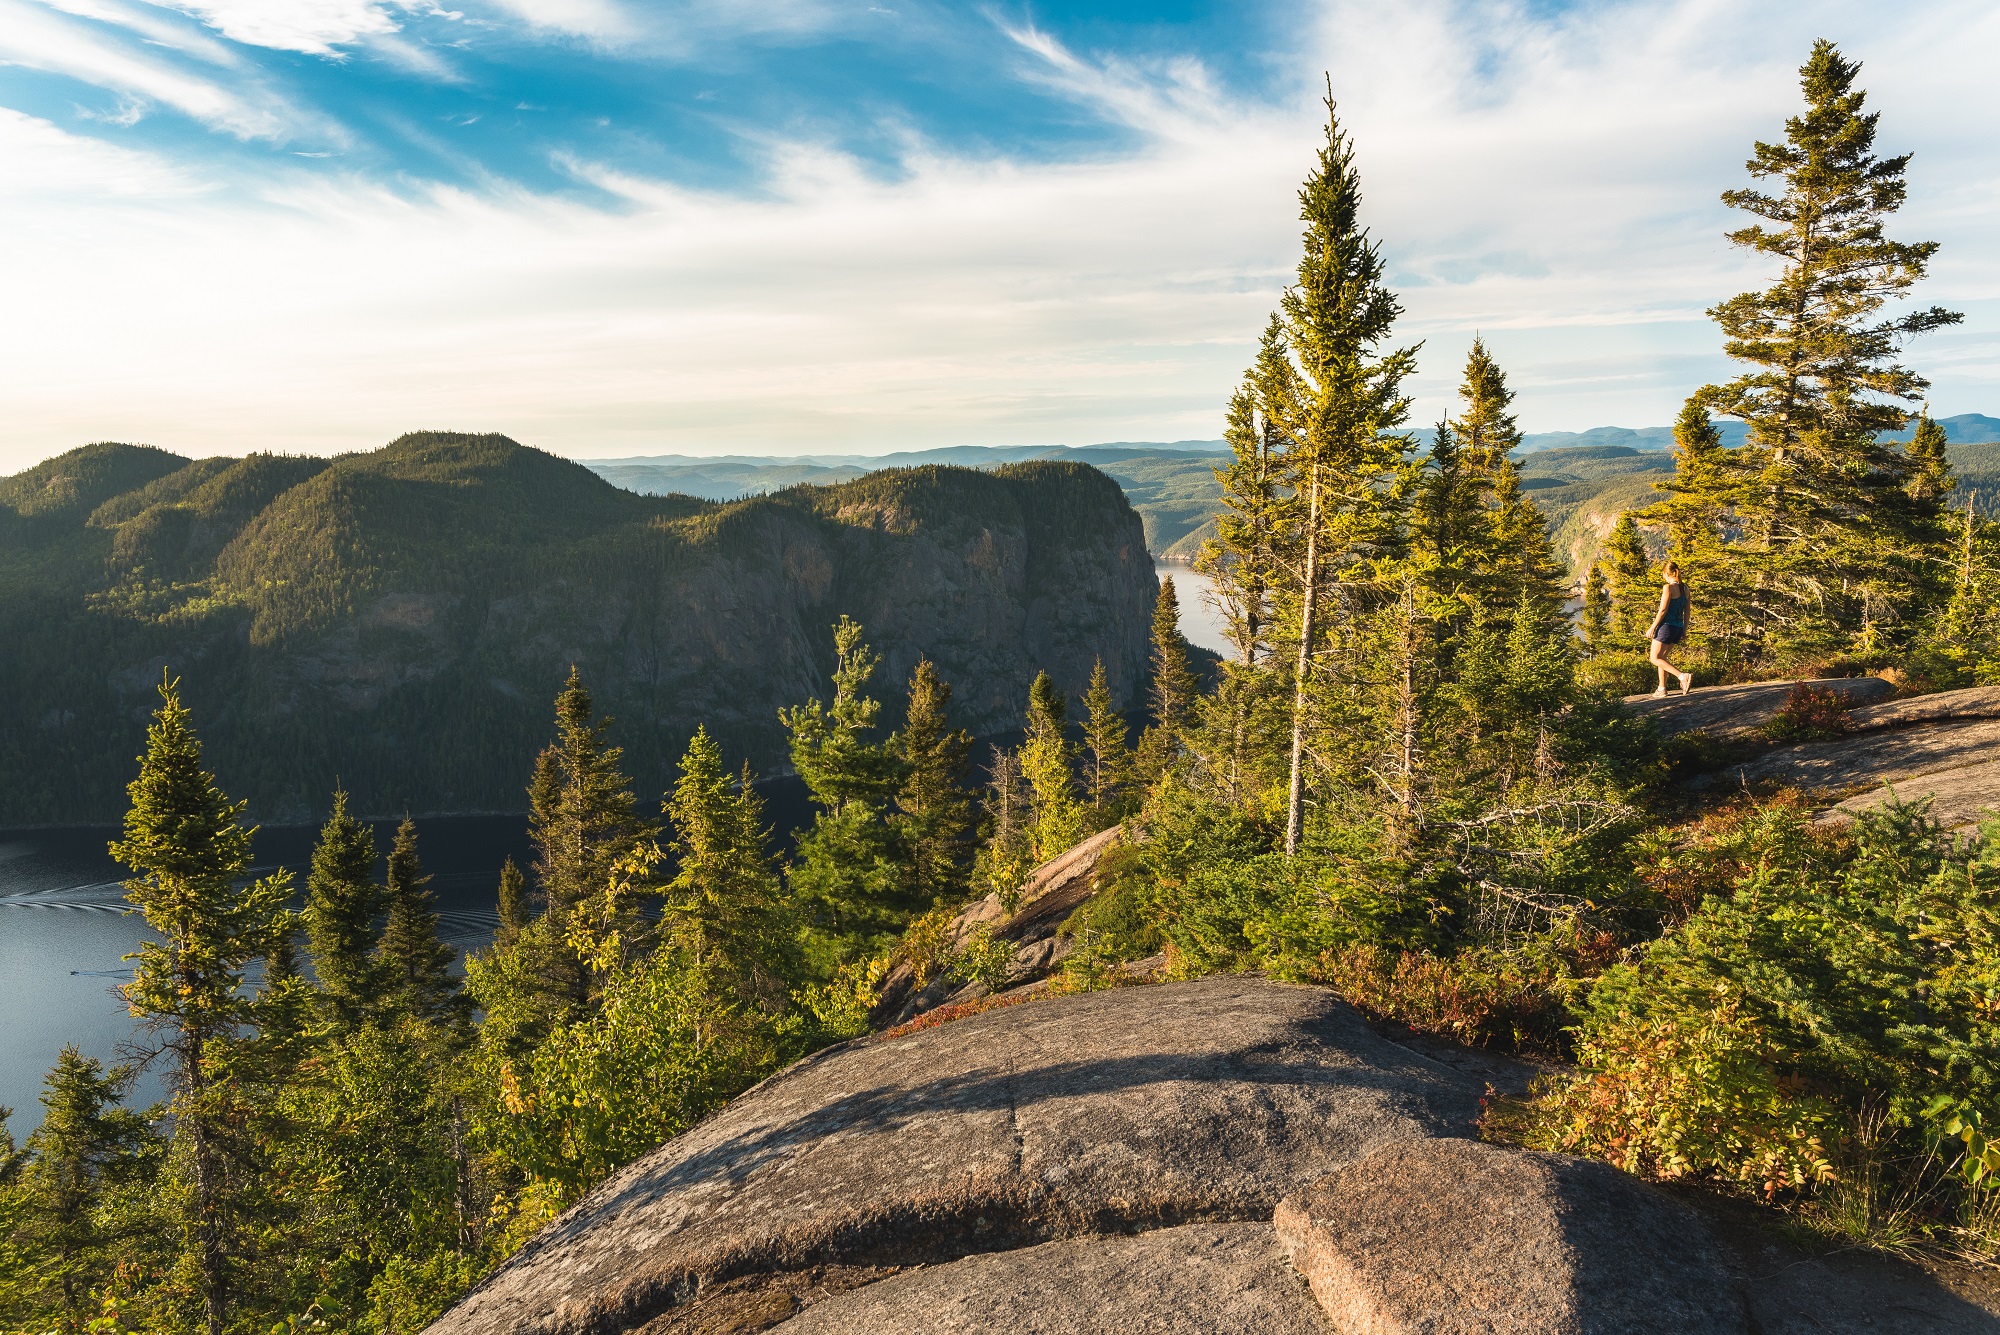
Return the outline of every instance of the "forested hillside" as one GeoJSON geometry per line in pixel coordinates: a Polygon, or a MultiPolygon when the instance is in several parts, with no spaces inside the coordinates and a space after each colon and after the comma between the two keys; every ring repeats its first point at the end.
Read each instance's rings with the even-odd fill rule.
{"type": "Polygon", "coordinates": [[[981,731],[1016,726],[1020,698],[1036,668],[1079,690],[1101,652],[1113,691],[1128,699],[1140,672],[1153,589],[1140,522],[1109,478],[1076,463],[1030,462],[986,472],[927,466],[725,504],[624,492],[578,465],[499,437],[417,432],[378,451],[330,460],[266,456],[192,461],[143,446],[92,444],[0,482],[0,825],[114,819],[162,669],[185,675],[215,755],[263,819],[306,819],[324,806],[327,775],[341,776],[359,811],[518,810],[526,766],[544,740],[546,700],[576,663],[617,718],[641,789],[658,792],[697,722],[761,767],[784,756],[778,705],[811,696],[832,660],[830,626],[841,611],[863,617],[899,678],[927,653],[957,687],[958,723],[981,731]]]}

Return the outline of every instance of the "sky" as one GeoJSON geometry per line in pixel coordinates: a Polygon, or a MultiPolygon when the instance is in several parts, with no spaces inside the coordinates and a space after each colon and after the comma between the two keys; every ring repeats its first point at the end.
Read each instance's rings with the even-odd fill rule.
{"type": "Polygon", "coordinates": [[[2000,13],[1988,0],[1829,3],[1402,0],[951,4],[915,0],[0,0],[0,474],[91,440],[140,441],[190,454],[368,450],[412,429],[492,430],[564,455],[877,453],[937,446],[1208,438],[1299,253],[1296,190],[1318,147],[1328,82],[1355,143],[1368,223],[1405,309],[1396,340],[1421,344],[1415,421],[1443,416],[1475,332],[1507,369],[1527,431],[1665,424],[1691,388],[1729,372],[1705,308],[1770,276],[1767,266],[1729,247],[1721,190],[1747,183],[1743,160],[1799,104],[1796,69],[1818,35],[1861,61],[1884,152],[1912,151],[1910,201],[1891,234],[1943,243],[1918,300],[1965,311],[1965,324],[1909,347],[1939,415],[2000,409],[2000,106],[1987,90],[2000,13]]]}

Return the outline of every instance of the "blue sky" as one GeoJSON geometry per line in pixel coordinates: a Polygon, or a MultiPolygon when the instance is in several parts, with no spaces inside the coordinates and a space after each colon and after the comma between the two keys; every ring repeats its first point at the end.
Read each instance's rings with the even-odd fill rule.
{"type": "Polygon", "coordinates": [[[1968,311],[1966,327],[1910,349],[1941,413],[2000,409],[1999,175],[1984,60],[2000,31],[1990,4],[1878,4],[1373,2],[1105,5],[556,0],[0,0],[0,293],[0,472],[90,439],[138,439],[191,453],[368,448],[413,427],[491,428],[566,454],[868,452],[936,445],[1213,437],[1226,396],[1296,255],[1293,191],[1313,152],[1324,71],[1356,136],[1369,208],[1422,353],[1418,418],[1438,416],[1475,329],[1509,367],[1531,430],[1663,423],[1690,388],[1727,370],[1702,309],[1760,276],[1725,244],[1719,193],[1796,101],[1795,67],[1816,34],[1862,58],[1888,150],[1918,152],[1901,235],[1945,242],[1924,297],[1968,311]]]}

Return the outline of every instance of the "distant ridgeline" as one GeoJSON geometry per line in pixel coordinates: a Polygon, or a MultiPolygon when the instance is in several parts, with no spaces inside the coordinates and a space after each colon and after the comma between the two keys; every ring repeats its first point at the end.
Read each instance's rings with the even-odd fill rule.
{"type": "Polygon", "coordinates": [[[985,472],[933,465],[725,503],[620,490],[582,466],[493,435],[413,433],[378,451],[331,460],[263,455],[193,461],[153,448],[100,443],[0,481],[0,825],[107,820],[119,815],[163,667],[182,677],[216,770],[262,821],[305,820],[322,812],[336,774],[367,813],[523,809],[530,764],[551,733],[551,699],[574,662],[614,727],[642,794],[661,792],[694,726],[703,721],[728,753],[769,769],[785,754],[776,710],[820,691],[832,664],[831,623],[850,613],[886,658],[875,684],[891,715],[920,653],[931,657],[954,688],[955,721],[980,733],[1016,727],[1035,670],[1080,693],[1100,653],[1115,691],[1129,701],[1142,676],[1154,587],[1140,520],[1110,478],[1076,461],[1025,461],[985,472]]]}
{"type": "MultiPolygon", "coordinates": [[[[1227,446],[1220,439],[1163,443],[1123,442],[1083,447],[958,447],[879,457],[820,455],[789,458],[659,456],[593,461],[587,466],[621,487],[647,495],[681,494],[719,500],[772,491],[802,482],[832,482],[858,477],[866,470],[938,463],[981,468],[1024,459],[1062,459],[1087,463],[1117,480],[1144,521],[1148,550],[1167,559],[1190,560],[1213,532],[1221,492],[1212,470],[1228,460],[1227,446]]],[[[1523,485],[1546,515],[1560,550],[1577,570],[1587,567],[1620,512],[1659,499],[1651,484],[1672,474],[1672,428],[1664,426],[1634,429],[1605,427],[1579,432],[1530,433],[1524,437],[1519,460],[1523,485]]],[[[1978,491],[1980,510],[1989,516],[2000,512],[2000,419],[1972,413],[1943,418],[1962,491],[1978,491]]],[[[1718,422],[1724,445],[1741,445],[1746,430],[1741,422],[1718,422]]]]}

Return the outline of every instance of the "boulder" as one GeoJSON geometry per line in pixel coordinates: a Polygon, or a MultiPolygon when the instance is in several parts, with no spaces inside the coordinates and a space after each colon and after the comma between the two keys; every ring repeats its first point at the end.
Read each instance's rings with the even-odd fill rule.
{"type": "Polygon", "coordinates": [[[1394,1142],[1338,1167],[1280,1205],[1274,1221],[1297,1270],[1307,1279],[1336,1331],[1385,1335],[1739,1335],[1749,1330],[1736,1284],[1698,1216],[1601,1162],[1494,1147],[1466,1139],[1394,1142]]]}
{"type": "Polygon", "coordinates": [[[1849,728],[1857,732],[1960,720],[2000,718],[2000,687],[1983,686],[1910,697],[1851,709],[1848,716],[1849,728]]]}
{"type": "MultiPolygon", "coordinates": [[[[1067,957],[1069,944],[1057,931],[1071,913],[1097,892],[1097,872],[1104,855],[1124,842],[1122,826],[1099,832],[1036,869],[1022,887],[1009,914],[998,895],[989,895],[959,912],[948,929],[947,938],[954,947],[962,946],[978,927],[985,925],[994,939],[1007,942],[1015,948],[1007,985],[1013,988],[1047,974],[1067,957]]],[[[919,988],[912,967],[906,962],[898,964],[883,981],[872,1018],[877,1028],[894,1027],[936,1007],[985,995],[985,987],[942,976],[930,978],[919,988]]]]}
{"type": "Polygon", "coordinates": [[[818,1303],[775,1328],[776,1335],[852,1335],[856,1332],[897,1332],[901,1335],[1124,1335],[1135,1330],[1168,1335],[1321,1335],[1328,1329],[1309,1290],[1286,1263],[1285,1250],[1269,1223],[1191,1224],[1129,1236],[1097,1236],[1053,1242],[1012,1252],[969,1257],[944,1266],[920,1269],[818,1303]]]}
{"type": "Polygon", "coordinates": [[[1894,784],[1918,777],[2000,760],[2000,719],[1968,719],[1902,728],[1886,728],[1821,742],[1810,742],[1781,747],[1747,763],[1730,767],[1724,774],[1729,783],[1774,783],[1808,789],[1835,791],[1894,784]]]}
{"type": "Polygon", "coordinates": [[[1848,820],[1862,811],[1875,809],[1895,800],[1907,804],[1928,802],[1928,814],[1949,830],[1963,832],[1974,830],[1989,813],[2000,809],[2000,755],[1993,760],[1952,769],[1904,777],[1843,800],[1821,814],[1818,819],[1828,823],[1848,820]]]}
{"type": "Polygon", "coordinates": [[[1377,1035],[1330,992],[1237,975],[1055,998],[989,1012],[891,1040],[864,1038],[814,1056],[763,1083],[707,1121],[611,1178],[549,1226],[432,1327],[440,1335],[624,1333],[744,1276],[782,1276],[816,1266],[905,1267],[1061,1239],[1215,1221],[1264,1221],[1285,1192],[1388,1142],[1468,1133],[1478,1111],[1479,1085],[1377,1035]]]}
{"type": "Polygon", "coordinates": [[[1895,692],[1892,683],[1872,676],[1803,682],[1790,680],[1697,689],[1685,696],[1673,694],[1659,700],[1647,695],[1625,696],[1624,703],[1629,711],[1653,719],[1661,734],[1669,736],[1699,730],[1721,739],[1754,738],[1781,710],[1795,687],[1803,683],[1838,693],[1847,701],[1850,709],[1882,700],[1895,692]]]}

